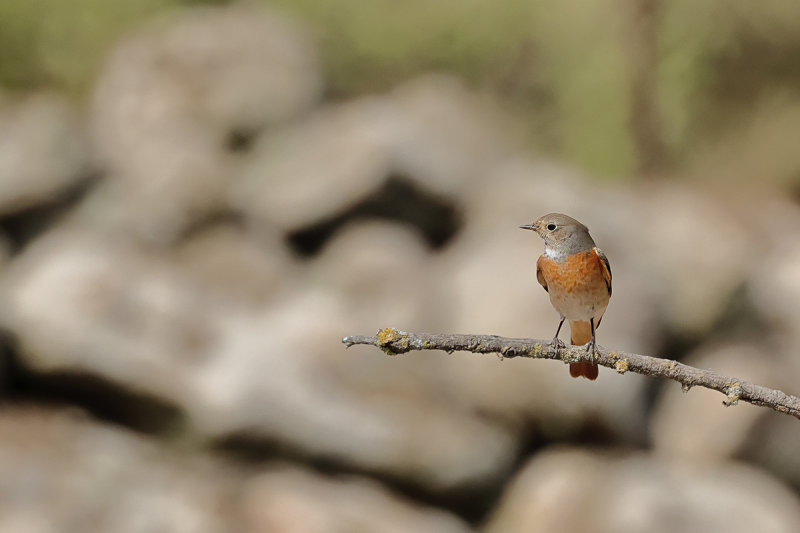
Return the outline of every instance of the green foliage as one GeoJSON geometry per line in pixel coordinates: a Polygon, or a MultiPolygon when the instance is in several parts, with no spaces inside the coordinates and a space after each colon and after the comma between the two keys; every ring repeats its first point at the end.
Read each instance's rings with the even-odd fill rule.
{"type": "Polygon", "coordinates": [[[632,168],[633,158],[627,127],[627,106],[624,65],[621,55],[619,17],[604,4],[588,0],[561,3],[544,0],[507,0],[501,3],[494,0],[408,0],[401,2],[393,0],[277,0],[277,4],[313,23],[321,40],[332,93],[344,95],[387,88],[411,75],[433,69],[452,70],[474,83],[494,88],[498,84],[517,89],[510,103],[518,111],[528,114],[534,139],[546,139],[564,156],[603,175],[624,175],[632,168]],[[536,131],[535,127],[555,128],[547,133],[536,131]]]}
{"type": "Polygon", "coordinates": [[[387,0],[276,0],[269,3],[307,20],[315,27],[323,48],[331,85],[336,93],[343,94],[385,89],[413,74],[432,69],[454,70],[470,80],[477,80],[493,69],[496,63],[512,55],[530,31],[530,9],[528,0],[505,0],[501,6],[490,0],[409,0],[403,1],[387,0]]]}
{"type": "Polygon", "coordinates": [[[0,84],[20,89],[48,86],[76,92],[84,91],[89,85],[109,48],[122,33],[138,25],[153,14],[180,3],[176,0],[3,0],[0,5],[0,84]]]}
{"type": "Polygon", "coordinates": [[[697,2],[693,0],[675,0],[663,3],[664,11],[660,28],[659,96],[662,111],[664,136],[670,149],[692,174],[713,179],[732,179],[751,182],[766,180],[775,183],[796,182],[800,176],[800,160],[794,144],[799,132],[800,84],[800,3],[772,0],[757,3],[746,0],[721,0],[713,2],[697,2]]]}
{"type": "MultiPolygon", "coordinates": [[[[612,4],[590,0],[558,2],[546,0],[260,0],[310,24],[318,39],[330,97],[339,98],[387,90],[412,76],[432,70],[451,71],[475,86],[493,91],[508,108],[528,123],[531,141],[541,151],[582,166],[595,175],[624,178],[633,174],[639,157],[631,129],[631,59],[633,12],[638,0],[625,0],[612,4]]],[[[765,158],[768,139],[750,152],[750,140],[767,135],[795,136],[791,124],[769,132],[755,114],[767,110],[774,116],[781,116],[780,105],[795,111],[800,103],[800,2],[773,0],[755,3],[750,0],[664,0],[654,3],[658,11],[657,58],[652,67],[660,134],[673,161],[690,168],[700,154],[712,150],[721,160],[728,156],[718,139],[735,148],[730,157],[748,153],[765,158]],[[724,141],[735,132],[739,137],[724,141]]],[[[4,0],[0,2],[0,86],[22,89],[50,86],[82,96],[89,88],[106,53],[124,33],[178,6],[231,3],[224,0],[4,0]]],[[[797,180],[800,168],[775,166],[781,180],[797,180]]],[[[773,169],[753,163],[752,168],[773,169]]]]}
{"type": "Polygon", "coordinates": [[[606,3],[589,0],[570,2],[553,2],[539,0],[531,3],[536,7],[532,32],[540,48],[557,96],[558,130],[562,155],[568,159],[605,176],[627,175],[633,168],[634,161],[628,125],[628,78],[621,40],[623,22],[618,10],[609,10],[606,3]]]}

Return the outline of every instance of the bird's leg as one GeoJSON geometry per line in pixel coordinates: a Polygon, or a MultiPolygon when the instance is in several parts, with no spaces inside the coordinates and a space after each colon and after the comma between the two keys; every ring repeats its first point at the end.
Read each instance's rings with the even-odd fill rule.
{"type": "Polygon", "coordinates": [[[565,320],[565,317],[562,316],[560,321],[556,332],[552,342],[552,345],[556,352],[561,349],[566,348],[566,345],[559,338],[559,334],[565,320]]]}
{"type": "Polygon", "coordinates": [[[591,339],[587,345],[586,351],[590,353],[590,360],[593,365],[595,362],[595,358],[597,354],[596,340],[594,318],[590,318],[591,334],[591,339]]]}

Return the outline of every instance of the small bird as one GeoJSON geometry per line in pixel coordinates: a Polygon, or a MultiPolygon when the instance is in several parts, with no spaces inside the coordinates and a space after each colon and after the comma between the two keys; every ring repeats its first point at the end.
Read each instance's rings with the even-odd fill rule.
{"type": "Polygon", "coordinates": [[[519,228],[536,231],[545,243],[545,252],[537,260],[537,280],[548,293],[552,305],[560,315],[560,320],[553,342],[555,350],[566,347],[558,336],[565,320],[569,320],[572,345],[585,345],[591,356],[591,360],[570,364],[570,375],[576,378],[582,376],[592,381],[598,377],[598,367],[594,360],[596,353],[596,330],[608,305],[612,291],[612,276],[609,262],[603,251],[596,246],[586,226],[565,214],[551,213],[541,217],[532,224],[523,225],[519,228]]]}

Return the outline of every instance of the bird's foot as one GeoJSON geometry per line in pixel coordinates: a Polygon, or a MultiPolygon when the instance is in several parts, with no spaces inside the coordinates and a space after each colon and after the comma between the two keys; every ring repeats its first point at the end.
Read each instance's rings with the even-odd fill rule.
{"type": "Polygon", "coordinates": [[[566,345],[562,340],[555,336],[551,342],[551,347],[557,352],[562,349],[566,349],[566,345]]]}
{"type": "Polygon", "coordinates": [[[599,355],[597,350],[596,341],[593,339],[586,344],[586,350],[588,354],[589,352],[590,362],[595,365],[596,357],[599,355]]]}

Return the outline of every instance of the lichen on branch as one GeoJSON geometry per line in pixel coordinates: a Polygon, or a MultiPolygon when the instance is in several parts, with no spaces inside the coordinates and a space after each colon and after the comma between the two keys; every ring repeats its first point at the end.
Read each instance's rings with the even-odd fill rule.
{"type": "MultiPolygon", "coordinates": [[[[724,406],[734,406],[740,401],[770,408],[781,413],[785,413],[800,419],[800,398],[780,391],[735,378],[722,375],[712,370],[700,369],[672,360],[618,351],[610,351],[599,346],[595,359],[596,363],[614,370],[621,374],[632,372],[648,376],[666,378],[680,383],[685,391],[692,387],[702,387],[718,391],[725,395],[724,406]]],[[[391,328],[383,328],[374,336],[349,336],[342,339],[343,343],[349,347],[355,344],[376,346],[388,355],[404,354],[410,351],[433,350],[442,350],[447,352],[464,351],[476,353],[495,353],[507,358],[520,357],[559,360],[565,363],[573,363],[588,359],[589,355],[582,346],[570,346],[556,350],[548,340],[508,338],[486,335],[411,333],[391,328]]]]}

